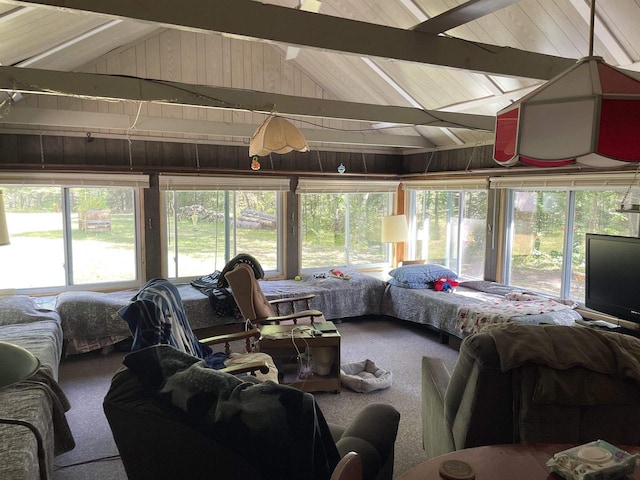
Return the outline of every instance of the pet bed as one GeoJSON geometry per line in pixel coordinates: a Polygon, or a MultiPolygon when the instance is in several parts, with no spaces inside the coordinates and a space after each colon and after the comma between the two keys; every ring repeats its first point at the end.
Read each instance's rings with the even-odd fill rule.
{"type": "Polygon", "coordinates": [[[345,364],[341,366],[340,378],[343,385],[359,393],[365,393],[390,387],[392,383],[392,375],[391,371],[387,371],[380,368],[372,361],[368,359],[360,362],[345,364]]]}

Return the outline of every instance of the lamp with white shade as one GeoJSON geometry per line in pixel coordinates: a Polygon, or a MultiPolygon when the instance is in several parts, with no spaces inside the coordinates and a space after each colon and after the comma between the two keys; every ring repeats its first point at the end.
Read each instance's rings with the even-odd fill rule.
{"type": "Polygon", "coordinates": [[[381,236],[381,241],[384,243],[394,243],[394,249],[392,263],[394,267],[397,263],[397,253],[396,251],[397,243],[406,242],[408,239],[408,230],[405,215],[393,215],[382,217],[381,236]]]}
{"type": "Polygon", "coordinates": [[[288,153],[294,150],[304,152],[309,150],[306,140],[300,131],[290,121],[271,113],[256,130],[250,140],[249,156],[266,156],[271,153],[284,154],[288,153]]]}

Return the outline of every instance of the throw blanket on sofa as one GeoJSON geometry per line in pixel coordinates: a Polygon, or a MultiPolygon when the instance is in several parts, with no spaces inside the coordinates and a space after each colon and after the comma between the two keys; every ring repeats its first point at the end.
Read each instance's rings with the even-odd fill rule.
{"type": "Polygon", "coordinates": [[[580,444],[598,438],[605,438],[614,443],[635,445],[640,439],[640,418],[639,414],[640,396],[640,340],[629,336],[577,326],[544,325],[539,326],[510,323],[488,327],[482,332],[493,338],[501,362],[501,370],[513,372],[513,419],[517,438],[526,443],[547,443],[552,442],[580,444]]]}
{"type": "Polygon", "coordinates": [[[157,398],[186,412],[215,440],[246,456],[248,462],[255,464],[264,475],[265,479],[318,480],[328,480],[340,457],[325,420],[312,395],[293,388],[268,381],[261,383],[244,382],[235,376],[209,369],[203,361],[164,345],[142,349],[126,356],[123,362],[157,398]]]}

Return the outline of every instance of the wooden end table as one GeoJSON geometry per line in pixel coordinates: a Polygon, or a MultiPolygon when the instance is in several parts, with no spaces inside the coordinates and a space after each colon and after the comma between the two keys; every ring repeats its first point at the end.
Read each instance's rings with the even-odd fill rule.
{"type": "Polygon", "coordinates": [[[277,361],[280,372],[285,376],[281,383],[295,387],[307,392],[328,391],[336,393],[340,393],[340,335],[332,321],[300,325],[265,325],[260,327],[261,337],[259,343],[260,351],[268,354],[277,361]],[[314,373],[305,377],[300,375],[301,367],[305,362],[300,362],[298,352],[303,353],[309,348],[313,356],[313,348],[330,348],[332,352],[332,361],[328,375],[321,375],[314,373]],[[321,330],[323,335],[314,335],[312,330],[321,330]]]}
{"type": "MultiPolygon", "coordinates": [[[[508,445],[501,445],[485,446],[460,450],[442,455],[426,461],[418,465],[399,476],[396,480],[441,480],[439,469],[441,463],[446,460],[461,460],[471,465],[475,472],[476,480],[490,479],[495,480],[558,480],[562,478],[551,472],[546,463],[554,454],[575,446],[567,444],[539,444],[533,445],[512,444],[508,445]]],[[[631,454],[640,453],[640,447],[628,446],[617,446],[631,454]]],[[[635,474],[625,477],[625,480],[640,480],[640,469],[636,469],[635,474]]]]}

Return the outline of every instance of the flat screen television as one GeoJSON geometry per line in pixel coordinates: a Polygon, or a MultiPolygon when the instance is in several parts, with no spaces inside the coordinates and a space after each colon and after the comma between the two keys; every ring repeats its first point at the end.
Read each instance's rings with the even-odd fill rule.
{"type": "Polygon", "coordinates": [[[587,308],[625,320],[640,324],[640,238],[587,233],[586,237],[585,304],[587,308]]]}

